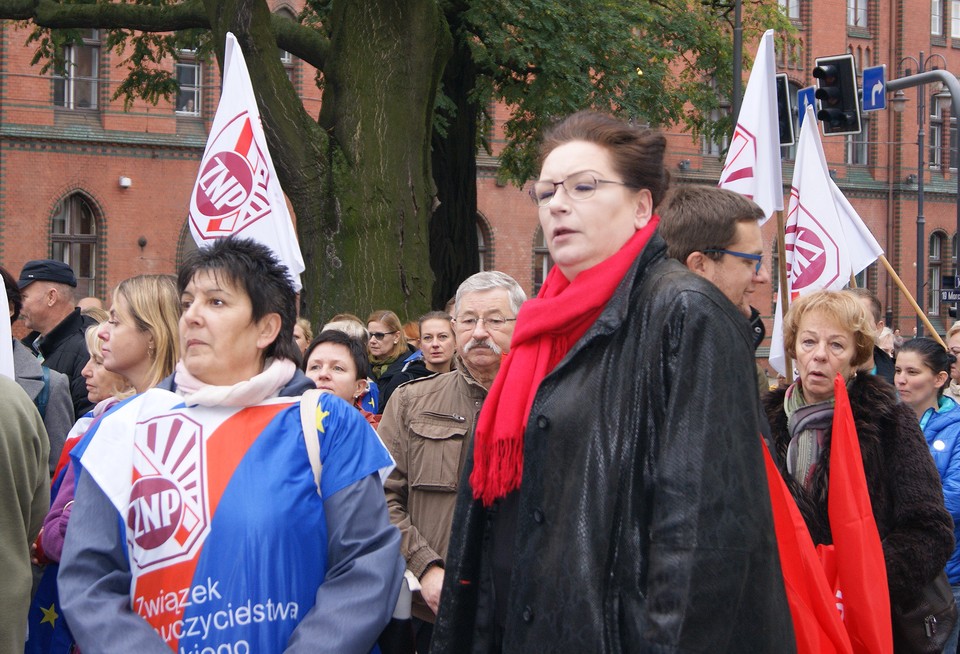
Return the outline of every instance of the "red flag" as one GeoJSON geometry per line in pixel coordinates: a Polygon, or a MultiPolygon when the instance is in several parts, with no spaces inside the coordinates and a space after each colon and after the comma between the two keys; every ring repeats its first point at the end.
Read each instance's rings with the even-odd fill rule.
{"type": "Polygon", "coordinates": [[[779,553],[786,594],[792,617],[798,654],[853,654],[853,649],[837,607],[834,593],[828,583],[808,530],[796,504],[771,457],[767,447],[762,446],[779,553]]]}
{"type": "Polygon", "coordinates": [[[857,653],[884,654],[893,652],[891,617],[885,562],[880,539],[870,502],[856,429],[844,381],[839,373],[835,380],[835,408],[832,428],[829,481],[828,511],[833,539],[833,546],[822,547],[825,565],[835,565],[837,596],[853,649],[857,653]]]}

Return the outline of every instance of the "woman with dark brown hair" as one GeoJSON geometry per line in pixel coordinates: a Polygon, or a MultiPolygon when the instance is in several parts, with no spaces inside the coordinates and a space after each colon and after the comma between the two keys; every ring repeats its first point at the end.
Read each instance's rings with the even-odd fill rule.
{"type": "Polygon", "coordinates": [[[478,418],[469,484],[461,484],[431,652],[791,652],[795,645],[777,553],[759,433],[759,410],[755,384],[752,343],[746,320],[718,288],[666,257],[655,211],[668,186],[664,137],[598,113],[582,112],[563,120],[547,134],[541,147],[542,169],[530,191],[554,265],[539,294],[520,309],[510,348],[478,418]]]}

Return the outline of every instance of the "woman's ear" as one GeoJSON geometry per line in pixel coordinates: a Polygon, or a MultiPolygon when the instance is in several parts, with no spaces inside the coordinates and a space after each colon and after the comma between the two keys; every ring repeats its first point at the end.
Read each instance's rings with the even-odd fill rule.
{"type": "Polygon", "coordinates": [[[945,385],[949,379],[948,373],[944,371],[940,371],[935,378],[935,387],[939,389],[945,385]]]}
{"type": "Polygon", "coordinates": [[[276,339],[279,333],[282,322],[280,315],[277,313],[268,313],[260,319],[257,326],[259,331],[257,342],[257,347],[262,350],[267,349],[276,339]]]}
{"type": "Polygon", "coordinates": [[[635,219],[635,228],[638,230],[645,227],[653,215],[653,204],[652,195],[649,189],[641,189],[635,193],[637,205],[635,219]]]}
{"type": "Polygon", "coordinates": [[[356,400],[365,393],[368,389],[368,380],[365,378],[356,380],[356,386],[354,396],[354,400],[356,400]]]}

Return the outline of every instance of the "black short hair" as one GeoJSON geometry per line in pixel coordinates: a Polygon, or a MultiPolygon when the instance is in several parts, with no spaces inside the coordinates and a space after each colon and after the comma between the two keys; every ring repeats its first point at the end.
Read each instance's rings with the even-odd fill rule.
{"type": "Polygon", "coordinates": [[[209,271],[244,290],[251,300],[253,321],[258,321],[270,313],[277,313],[282,320],[278,337],[265,350],[264,356],[300,362],[299,350],[293,338],[293,328],[296,318],[296,294],[287,267],[281,263],[268,247],[251,239],[231,236],[215,240],[211,244],[188,255],[178,271],[177,282],[178,292],[182,295],[187,285],[200,271],[209,271]]]}
{"type": "Polygon", "coordinates": [[[0,274],[3,278],[7,297],[13,312],[10,318],[11,324],[18,319],[22,305],[22,294],[15,278],[4,267],[0,266],[0,274]]]}
{"type": "Polygon", "coordinates": [[[371,371],[366,345],[359,340],[350,336],[341,330],[330,329],[321,332],[308,346],[304,352],[301,369],[306,371],[307,361],[313,350],[322,343],[330,343],[342,345],[348,349],[356,367],[358,380],[370,377],[371,371]]]}

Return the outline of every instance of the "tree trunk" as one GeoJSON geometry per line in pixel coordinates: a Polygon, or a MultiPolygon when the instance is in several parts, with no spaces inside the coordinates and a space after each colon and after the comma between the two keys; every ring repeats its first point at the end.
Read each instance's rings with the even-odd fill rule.
{"type": "Polygon", "coordinates": [[[443,91],[457,108],[443,138],[435,132],[433,138],[433,169],[439,203],[430,219],[430,261],[436,280],[433,288],[432,307],[440,310],[454,294],[462,281],[479,270],[477,227],[476,153],[478,120],[480,109],[474,95],[476,88],[476,68],[467,44],[461,39],[457,43],[443,75],[443,91]]]}
{"type": "Polygon", "coordinates": [[[330,20],[332,28],[330,56],[324,71],[324,93],[319,125],[330,135],[323,154],[324,178],[319,199],[320,217],[300,226],[301,244],[308,269],[303,279],[308,315],[314,322],[322,322],[338,311],[351,311],[363,317],[371,310],[385,308],[396,311],[402,318],[415,317],[428,308],[433,280],[429,264],[427,222],[435,197],[430,171],[430,138],[437,87],[451,46],[449,31],[435,0],[347,0],[335,4],[330,20]]]}

